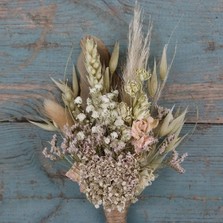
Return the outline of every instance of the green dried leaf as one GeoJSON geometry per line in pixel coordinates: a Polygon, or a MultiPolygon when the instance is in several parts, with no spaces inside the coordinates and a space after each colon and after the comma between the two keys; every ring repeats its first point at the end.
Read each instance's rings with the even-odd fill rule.
{"type": "Polygon", "coordinates": [[[169,132],[169,125],[172,120],[173,120],[173,116],[172,113],[175,106],[174,105],[167,115],[164,120],[160,128],[159,136],[160,135],[162,137],[168,134],[169,132]]]}
{"type": "Polygon", "coordinates": [[[148,90],[151,97],[154,97],[157,91],[158,87],[157,71],[156,70],[156,61],[154,61],[153,73],[152,73],[151,77],[148,81],[148,90]]]}
{"type": "Polygon", "coordinates": [[[111,75],[113,75],[113,74],[115,71],[117,67],[119,58],[119,44],[120,43],[116,42],[109,62],[109,67],[111,75]]]}
{"type": "Polygon", "coordinates": [[[110,75],[109,68],[108,66],[105,70],[104,77],[104,87],[106,92],[108,92],[110,88],[110,75]]]}
{"type": "Polygon", "coordinates": [[[188,134],[187,134],[182,137],[178,138],[169,144],[169,145],[166,149],[167,153],[177,148],[180,144],[185,138],[188,134]]]}
{"type": "Polygon", "coordinates": [[[51,79],[60,90],[61,90],[64,94],[66,90],[66,86],[62,81],[61,83],[52,78],[51,79]]]}
{"type": "Polygon", "coordinates": [[[45,130],[50,131],[56,131],[59,129],[56,127],[51,123],[45,120],[46,124],[41,123],[32,121],[29,120],[30,123],[39,127],[45,130]]]}
{"type": "Polygon", "coordinates": [[[177,118],[173,120],[169,126],[169,129],[170,133],[174,133],[179,127],[183,125],[185,118],[185,116],[187,112],[187,107],[177,118]]]}
{"type": "Polygon", "coordinates": [[[167,52],[167,47],[168,45],[166,44],[163,49],[162,56],[160,64],[160,77],[163,82],[166,78],[167,76],[168,67],[167,60],[166,50],[167,52]]]}
{"type": "Polygon", "coordinates": [[[72,82],[73,95],[75,99],[78,95],[79,89],[79,86],[77,76],[76,70],[74,66],[73,67],[72,82]]]}

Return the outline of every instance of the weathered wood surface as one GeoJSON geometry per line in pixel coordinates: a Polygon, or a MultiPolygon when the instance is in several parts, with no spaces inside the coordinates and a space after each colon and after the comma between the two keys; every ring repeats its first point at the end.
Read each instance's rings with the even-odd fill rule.
{"type": "MultiPolygon", "coordinates": [[[[79,187],[64,177],[64,173],[60,170],[65,168],[62,163],[56,166],[51,162],[45,159],[41,155],[41,151],[44,146],[44,142],[48,140],[51,134],[43,131],[29,124],[23,123],[14,124],[8,123],[1,127],[0,134],[2,138],[1,143],[0,158],[0,195],[1,199],[0,210],[0,223],[19,222],[52,222],[56,223],[67,222],[90,222],[96,222],[100,223],[104,222],[102,210],[97,210],[85,199],[84,195],[79,192],[79,187]]],[[[180,175],[168,169],[161,171],[160,176],[151,187],[147,188],[137,203],[130,208],[128,218],[128,223],[143,222],[205,222],[209,223],[214,222],[222,222],[223,216],[223,198],[222,194],[223,182],[222,178],[223,174],[223,153],[222,146],[223,130],[222,126],[199,125],[193,137],[180,148],[184,151],[188,151],[190,155],[184,165],[187,171],[184,175],[180,175]]],[[[188,125],[184,132],[190,131],[194,126],[188,125]]]]}
{"type": "MultiPolygon", "coordinates": [[[[103,39],[108,46],[112,46],[116,40],[120,41],[122,53],[126,51],[128,24],[132,16],[134,1],[121,0],[103,1],[74,0],[70,1],[5,1],[1,0],[0,13],[0,53],[1,57],[0,64],[1,69],[0,92],[0,99],[1,107],[0,120],[20,120],[37,114],[34,103],[49,94],[53,87],[49,77],[62,78],[66,62],[72,43],[74,44],[73,62],[75,61],[80,50],[79,41],[84,35],[91,34],[98,36],[103,39]]],[[[175,27],[177,27],[171,39],[168,55],[170,60],[176,41],[178,45],[177,55],[170,75],[169,82],[164,98],[167,104],[189,104],[190,108],[190,121],[195,121],[196,107],[200,110],[199,123],[223,123],[223,105],[222,100],[223,90],[223,76],[222,25],[223,21],[221,0],[210,1],[206,0],[194,1],[167,1],[147,0],[139,2],[144,9],[144,23],[146,28],[150,15],[154,23],[151,58],[159,58],[164,44],[168,42],[170,36],[175,27]]]]}
{"type": "MultiPolygon", "coordinates": [[[[49,222],[59,223],[104,222],[102,210],[96,210],[79,191],[78,187],[64,177],[62,164],[56,166],[42,157],[41,151],[44,146],[44,142],[50,139],[51,134],[40,130],[27,123],[27,119],[39,120],[40,112],[38,108],[41,104],[44,97],[57,97],[57,91],[50,80],[50,76],[56,79],[63,78],[64,69],[72,44],[74,45],[72,59],[74,63],[80,51],[79,42],[84,35],[91,34],[98,36],[111,48],[116,40],[120,41],[123,56],[127,45],[127,38],[128,24],[132,16],[134,1],[130,0],[104,0],[92,1],[84,0],[54,1],[18,0],[14,1],[0,0],[0,146],[0,223],[49,222]]],[[[221,0],[210,1],[206,0],[189,1],[157,0],[143,0],[139,1],[144,10],[145,18],[144,23],[146,27],[151,14],[154,25],[152,43],[151,58],[159,58],[163,45],[167,43],[174,27],[178,24],[171,39],[168,54],[170,60],[176,41],[178,46],[177,53],[162,101],[165,105],[171,106],[175,104],[183,106],[189,105],[190,109],[188,123],[200,123],[195,133],[182,147],[183,151],[188,151],[190,155],[183,165],[187,170],[186,174],[181,176],[168,169],[160,172],[161,177],[149,188],[145,191],[138,203],[131,207],[128,217],[128,222],[180,222],[219,223],[223,222],[223,152],[222,144],[223,134],[223,68],[223,14],[223,4],[221,0]],[[196,114],[196,107],[199,111],[199,118],[196,114]]],[[[71,70],[70,63],[67,70],[68,78],[71,70]]],[[[192,129],[194,125],[187,125],[186,130],[192,129]]]]}

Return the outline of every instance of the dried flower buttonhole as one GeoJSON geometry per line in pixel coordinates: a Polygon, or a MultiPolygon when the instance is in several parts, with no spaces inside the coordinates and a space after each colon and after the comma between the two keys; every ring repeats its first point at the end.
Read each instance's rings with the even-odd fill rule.
{"type": "Polygon", "coordinates": [[[164,48],[159,65],[154,59],[153,68],[149,68],[148,64],[152,23],[145,37],[142,32],[141,11],[137,5],[134,12],[134,17],[129,26],[129,42],[126,63],[122,72],[116,70],[119,59],[119,43],[115,44],[111,55],[101,40],[90,35],[81,40],[82,51],[77,62],[77,66],[73,68],[72,87],[65,81],[57,81],[52,79],[60,90],[64,106],[60,105],[56,102],[48,99],[44,100],[44,109],[47,116],[46,123],[32,123],[46,130],[60,131],[63,137],[62,144],[57,146],[57,135],[54,135],[50,143],[50,148],[43,149],[43,154],[51,160],[64,159],[70,163],[70,168],[65,175],[80,185],[80,190],[85,193],[87,198],[97,208],[102,204],[105,211],[108,222],[125,222],[127,209],[130,204],[136,202],[137,198],[146,187],[152,184],[157,176],[157,171],[166,166],[171,167],[180,173],[185,172],[181,165],[187,154],[180,156],[176,150],[184,138],[180,133],[185,121],[186,110],[174,113],[174,108],[170,109],[159,106],[158,101],[168,76],[171,65],[167,64],[167,44],[164,48]]]}

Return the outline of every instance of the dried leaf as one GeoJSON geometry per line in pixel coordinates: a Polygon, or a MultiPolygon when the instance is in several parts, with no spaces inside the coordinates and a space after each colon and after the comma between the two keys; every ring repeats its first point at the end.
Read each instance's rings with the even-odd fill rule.
{"type": "Polygon", "coordinates": [[[67,86],[67,84],[61,81],[61,83],[57,81],[52,78],[51,79],[56,85],[63,93],[62,95],[64,100],[65,105],[68,105],[66,104],[70,102],[74,99],[74,95],[73,92],[70,87],[67,86]]]}
{"type": "Polygon", "coordinates": [[[172,120],[173,120],[173,116],[172,114],[174,107],[174,105],[167,115],[164,120],[160,128],[160,130],[159,134],[161,137],[167,135],[169,132],[169,125],[172,120]]]}
{"type": "Polygon", "coordinates": [[[72,83],[72,87],[74,96],[75,99],[78,95],[79,89],[79,86],[77,76],[75,67],[73,65],[72,83]]]}
{"type": "Polygon", "coordinates": [[[180,115],[172,121],[170,125],[169,124],[169,129],[170,133],[173,133],[178,130],[181,125],[183,125],[186,113],[187,113],[187,109],[186,109],[180,114],[182,115],[180,115]]]}
{"type": "Polygon", "coordinates": [[[154,97],[157,91],[158,87],[157,73],[156,68],[156,61],[154,61],[154,65],[153,72],[151,77],[148,81],[148,87],[149,95],[152,97],[154,97]]]}
{"type": "Polygon", "coordinates": [[[105,70],[104,75],[104,81],[105,91],[108,92],[110,88],[110,75],[109,68],[108,66],[105,70]]]}
{"type": "Polygon", "coordinates": [[[37,122],[31,121],[29,121],[30,123],[37,126],[38,127],[48,131],[57,131],[58,130],[52,123],[45,121],[46,123],[45,124],[37,122]]]}
{"type": "Polygon", "coordinates": [[[87,78],[87,74],[88,76],[87,69],[86,71],[84,60],[85,62],[84,54],[82,51],[78,58],[77,64],[77,68],[80,76],[79,77],[80,94],[80,95],[83,100],[83,102],[84,104],[89,94],[89,84],[87,78]]]}
{"type": "Polygon", "coordinates": [[[117,67],[119,58],[119,44],[120,43],[116,42],[112,53],[111,58],[109,62],[109,66],[111,75],[113,75],[117,67]]]}
{"type": "Polygon", "coordinates": [[[58,88],[64,93],[66,92],[66,86],[62,81],[61,83],[52,78],[51,79],[58,88]]]}
{"type": "Polygon", "coordinates": [[[182,141],[186,138],[188,134],[187,134],[182,137],[177,138],[177,139],[170,143],[168,147],[166,149],[167,154],[168,152],[172,151],[178,147],[182,141]]]}
{"type": "Polygon", "coordinates": [[[163,49],[162,58],[161,57],[160,68],[160,77],[163,82],[166,78],[167,76],[168,67],[167,62],[166,50],[167,52],[167,44],[166,44],[163,49]]]}
{"type": "Polygon", "coordinates": [[[47,99],[44,102],[44,108],[47,116],[62,130],[63,130],[63,128],[67,123],[70,126],[72,126],[74,123],[68,111],[60,105],[54,101],[47,99]]]}

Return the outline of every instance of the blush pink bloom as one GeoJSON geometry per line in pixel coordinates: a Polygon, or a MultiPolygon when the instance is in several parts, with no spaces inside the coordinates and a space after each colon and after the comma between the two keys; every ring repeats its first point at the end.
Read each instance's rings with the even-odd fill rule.
{"type": "Polygon", "coordinates": [[[138,153],[140,152],[146,147],[154,142],[155,138],[151,136],[149,136],[149,132],[150,133],[152,129],[156,128],[158,124],[158,120],[154,119],[151,117],[147,118],[149,119],[143,120],[134,121],[132,127],[131,134],[134,139],[132,142],[133,146],[134,145],[136,153],[138,153]]]}
{"type": "Polygon", "coordinates": [[[138,139],[139,139],[143,136],[149,133],[152,129],[156,128],[158,124],[158,120],[154,119],[151,117],[150,117],[146,120],[144,120],[134,121],[132,127],[131,133],[133,137],[133,138],[138,139]]]}
{"type": "Polygon", "coordinates": [[[133,144],[135,148],[135,151],[138,155],[138,153],[142,152],[143,149],[148,146],[154,143],[155,139],[154,137],[150,136],[143,136],[138,140],[133,140],[132,143],[133,144]]]}

